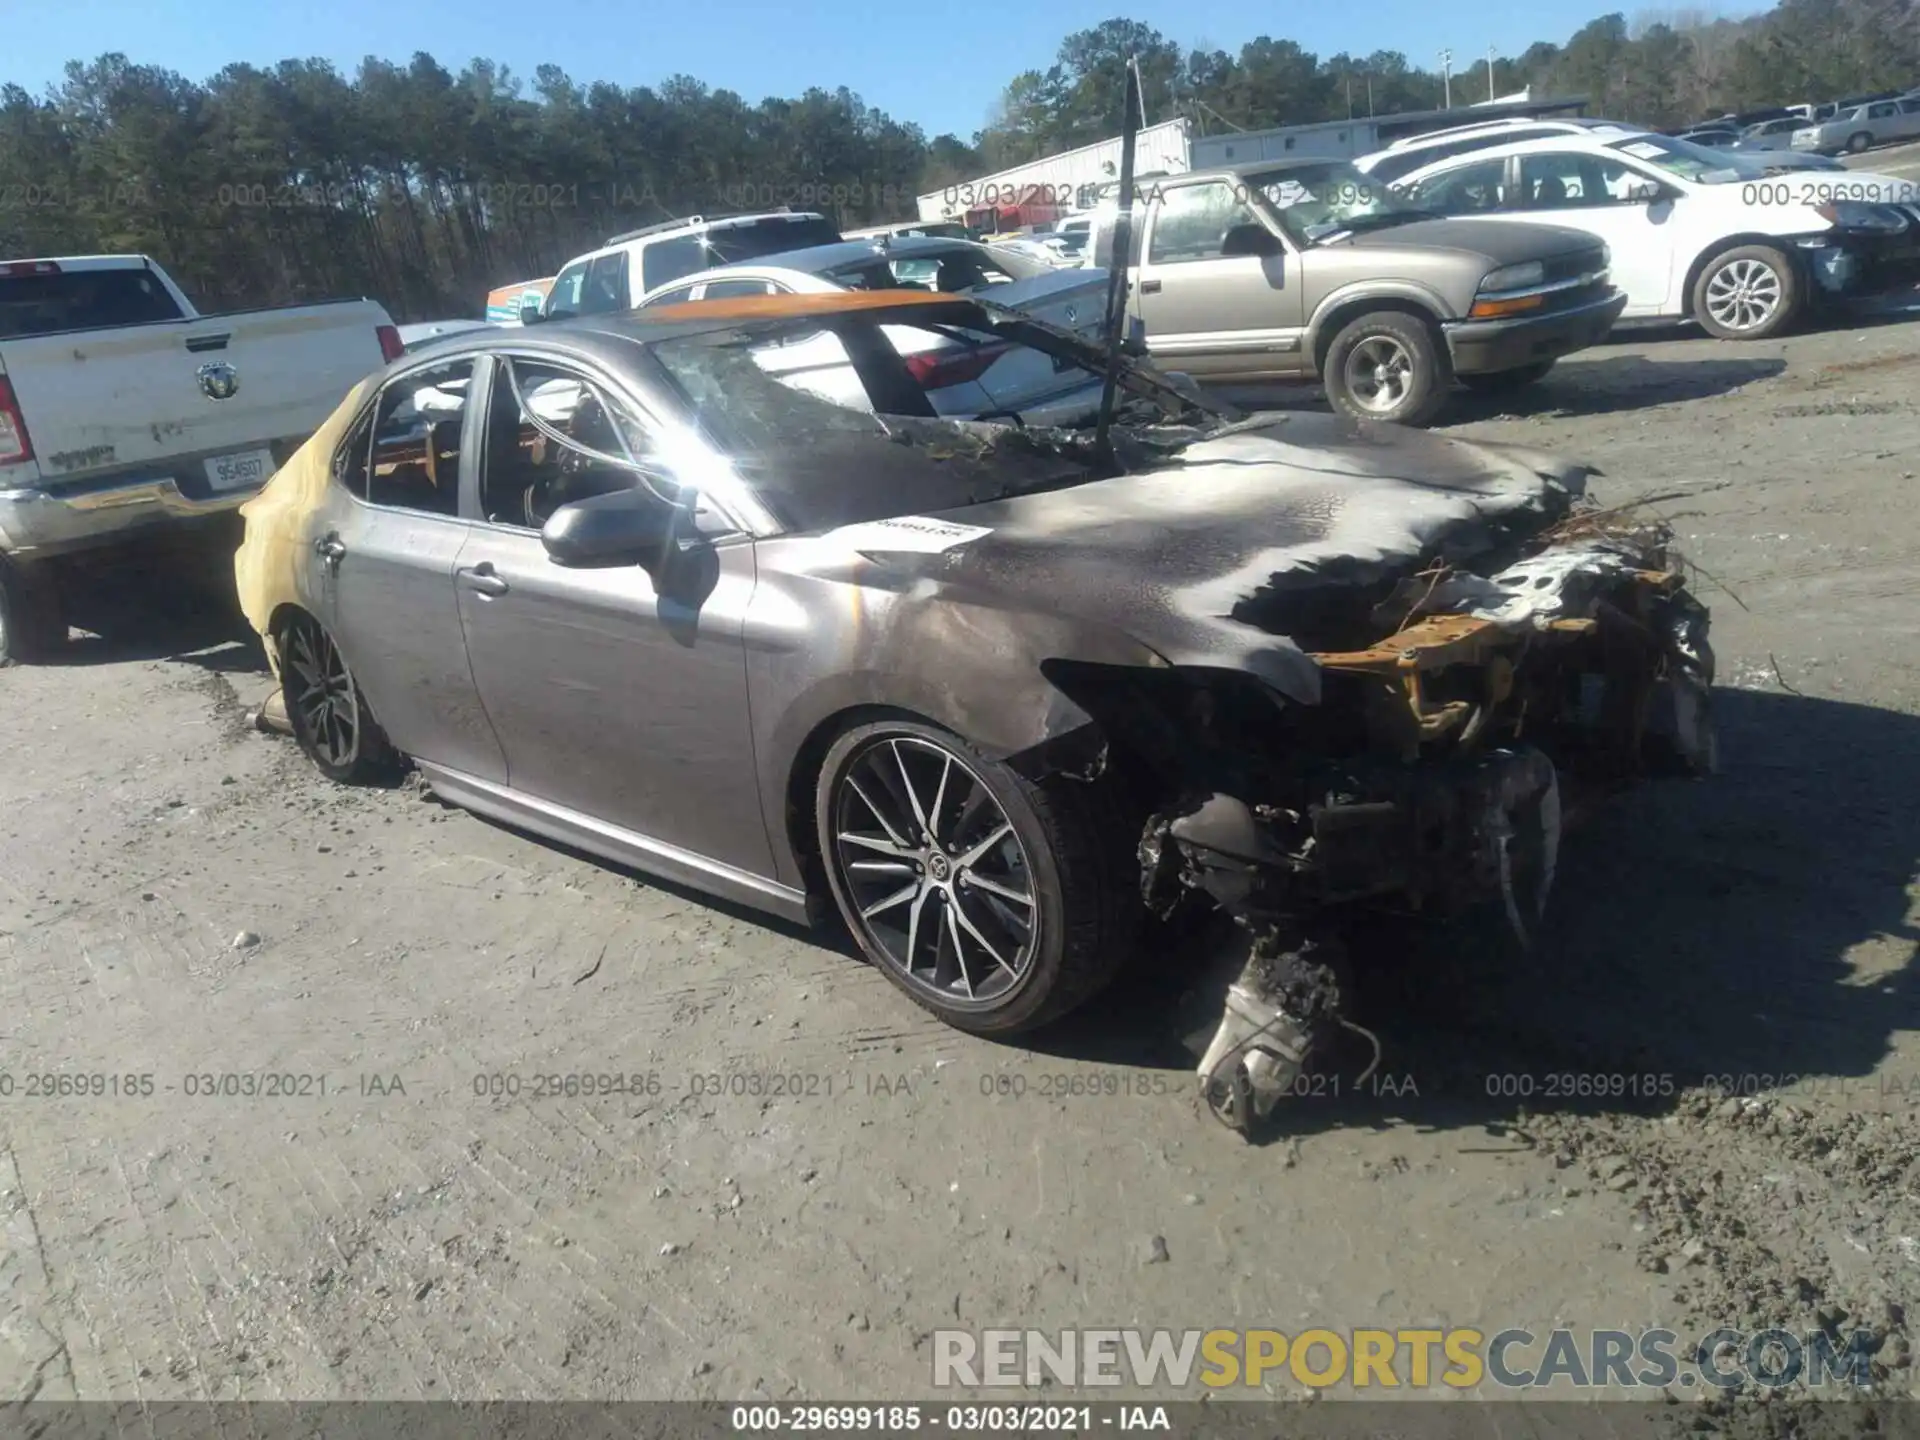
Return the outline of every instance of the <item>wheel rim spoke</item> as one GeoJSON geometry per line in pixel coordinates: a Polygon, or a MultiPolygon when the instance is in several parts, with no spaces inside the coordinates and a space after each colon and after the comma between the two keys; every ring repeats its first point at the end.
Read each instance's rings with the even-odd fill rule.
{"type": "MultiPolygon", "coordinates": [[[[912,848],[895,827],[890,819],[871,798],[858,782],[849,776],[846,783],[886,832],[894,848],[894,853],[913,854],[912,848]]],[[[853,838],[844,835],[843,839],[853,838]]],[[[859,843],[870,843],[863,840],[859,843]]]]}
{"type": "Polygon", "coordinates": [[[927,815],[922,808],[904,759],[897,742],[892,742],[890,747],[907,801],[918,828],[918,833],[924,836],[933,836],[933,831],[927,815]]]}
{"type": "Polygon", "coordinates": [[[956,859],[956,865],[963,870],[975,865],[988,851],[1013,833],[1011,824],[1003,821],[984,839],[956,859]]]}
{"type": "Polygon", "coordinates": [[[956,895],[950,907],[950,912],[965,931],[987,954],[999,968],[1006,971],[1009,976],[1017,976],[1017,971],[1002,956],[966,913],[964,904],[956,895]]]}
{"type": "Polygon", "coordinates": [[[974,999],[976,995],[972,979],[965,960],[964,943],[957,920],[958,908],[950,899],[943,907],[947,933],[950,938],[954,957],[967,998],[974,999]]]}
{"type": "Polygon", "coordinates": [[[1032,909],[1033,901],[1030,894],[1017,891],[1006,885],[976,872],[969,872],[968,877],[969,886],[1032,909]]]}

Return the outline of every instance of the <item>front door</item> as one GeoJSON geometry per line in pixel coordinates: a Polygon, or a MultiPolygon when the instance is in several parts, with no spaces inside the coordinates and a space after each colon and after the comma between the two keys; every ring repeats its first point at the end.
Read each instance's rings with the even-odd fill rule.
{"type": "Polygon", "coordinates": [[[1235,226],[1266,224],[1232,182],[1214,181],[1168,187],[1151,202],[1136,285],[1137,306],[1153,359],[1163,367],[1198,375],[1228,376],[1287,375],[1300,370],[1305,310],[1299,255],[1290,250],[1271,256],[1222,254],[1222,240],[1235,226]]]}
{"type": "Polygon", "coordinates": [[[311,556],[321,621],[335,639],[378,722],[401,752],[496,782],[506,779],[505,756],[481,707],[469,668],[453,585],[455,562],[472,526],[459,514],[460,472],[480,432],[467,424],[475,361],[467,359],[410,371],[390,381],[334,458],[335,489],[324,508],[325,520],[311,556]]]}
{"type": "Polygon", "coordinates": [[[641,564],[579,570],[555,565],[545,552],[538,529],[560,504],[645,483],[635,468],[606,462],[606,456],[647,457],[653,432],[645,416],[606,385],[560,364],[514,358],[497,369],[477,496],[479,515],[453,581],[478,691],[506,750],[508,782],[517,793],[757,875],[771,874],[772,861],[752,758],[742,628],[754,581],[754,550],[747,537],[720,538],[698,587],[662,596],[641,564]],[[553,439],[556,430],[578,449],[553,439]]]}

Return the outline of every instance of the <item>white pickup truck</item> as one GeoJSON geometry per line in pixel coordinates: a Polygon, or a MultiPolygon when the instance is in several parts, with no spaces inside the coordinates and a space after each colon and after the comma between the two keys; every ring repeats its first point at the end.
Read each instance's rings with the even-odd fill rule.
{"type": "Polygon", "coordinates": [[[384,308],[368,299],[218,315],[200,315],[160,265],[141,255],[0,260],[0,664],[56,648],[68,635],[63,593],[72,578],[71,557],[94,557],[128,544],[143,546],[224,523],[326,418],[355,383],[402,353],[401,337],[384,308]]]}

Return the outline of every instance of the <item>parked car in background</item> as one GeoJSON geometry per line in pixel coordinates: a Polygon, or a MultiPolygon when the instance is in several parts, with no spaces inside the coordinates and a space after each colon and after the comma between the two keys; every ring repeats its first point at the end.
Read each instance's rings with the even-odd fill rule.
{"type": "Polygon", "coordinates": [[[708,219],[699,216],[663,223],[615,236],[600,248],[569,262],[559,273],[542,303],[524,308],[521,319],[528,324],[586,314],[614,313],[632,308],[647,293],[698,271],[793,249],[840,242],[843,236],[823,214],[783,211],[708,219]]]}
{"type": "Polygon", "coordinates": [[[1603,119],[1580,117],[1513,117],[1501,120],[1477,122],[1406,137],[1353,161],[1360,172],[1392,183],[1415,171],[1447,158],[1495,146],[1561,135],[1593,135],[1605,138],[1620,138],[1645,133],[1645,127],[1603,119]]]}
{"type": "Polygon", "coordinates": [[[1877,100],[1842,112],[1823,122],[1798,128],[1792,133],[1790,143],[1794,149],[1830,155],[1844,152],[1857,154],[1875,146],[1920,138],[1920,98],[1877,100]]]}
{"type": "Polygon", "coordinates": [[[1860,288],[1876,268],[1920,257],[1920,183],[1854,171],[1842,177],[1791,176],[1755,181],[1726,166],[1723,156],[1673,138],[1647,134],[1619,139],[1571,136],[1498,147],[1451,159],[1415,172],[1402,182],[1413,204],[1443,213],[1528,225],[1544,221],[1577,227],[1605,243],[1611,255],[1613,280],[1625,293],[1627,318],[1690,318],[1722,338],[1757,339],[1775,334],[1801,316],[1818,293],[1843,293],[1860,288]],[[1889,204],[1849,197],[1883,197],[1889,204]]]}
{"type": "Polygon", "coordinates": [[[973,240],[978,238],[965,224],[951,221],[907,221],[843,231],[843,238],[850,240],[869,240],[881,238],[925,237],[973,240]]]}
{"type": "MultiPolygon", "coordinates": [[[[780,295],[824,295],[850,291],[875,293],[923,291],[971,296],[1097,342],[1103,337],[1108,280],[1106,271],[1059,267],[1006,250],[961,240],[909,237],[871,243],[849,242],[788,253],[705,272],[650,293],[638,307],[644,314],[680,304],[780,295]]],[[[914,346],[912,363],[929,374],[944,373],[947,382],[930,390],[943,416],[1013,411],[1032,423],[1058,423],[1061,415],[1078,415],[1095,397],[1063,391],[1036,351],[1017,346],[1002,354],[986,352],[928,330],[905,328],[889,333],[898,345],[914,346]]],[[[858,379],[835,346],[821,345],[816,352],[788,356],[786,373],[808,375],[807,386],[838,398],[852,391],[858,379]]]]}
{"type": "Polygon", "coordinates": [[[1311,413],[1249,418],[1200,401],[1124,360],[1109,434],[947,422],[888,328],[936,328],[985,347],[1031,347],[1064,384],[1093,389],[1107,367],[1101,349],[964,297],[883,293],[768,297],[453,337],[360,386],[248,511],[235,571],[243,611],[268,648],[300,748],[333,781],[373,780],[408,755],[440,798],[544,837],[799,922],[841,919],[881,975],[945,1023],[990,1036],[1031,1030],[1087,1001],[1138,951],[1147,911],[1223,909],[1254,931],[1255,958],[1223,1026],[1253,1015],[1246,1041],[1208,1072],[1223,1119],[1243,1125],[1251,1077],[1262,1114],[1292,1083],[1259,1036],[1295,1058],[1335,1028],[1330,984],[1312,1009],[1285,1011],[1290,984],[1323,973],[1311,943],[1367,903],[1418,915],[1424,901],[1493,903],[1526,933],[1547,903],[1562,807],[1651,770],[1704,769],[1711,757],[1709,620],[1657,526],[1614,529],[1583,493],[1587,469],[1533,453],[1311,413]],[[770,360],[825,340],[842,345],[860,385],[839,402],[791,386],[770,360]],[[424,449],[410,414],[423,389],[464,400],[424,449]],[[526,397],[559,392],[569,413],[534,411],[526,397]],[[1635,617],[1626,645],[1606,617],[1635,617]]]}
{"type": "Polygon", "coordinates": [[[1756,123],[1743,130],[1732,148],[1739,152],[1774,151],[1790,150],[1793,133],[1806,125],[1802,117],[1790,116],[1756,123]]]}
{"type": "Polygon", "coordinates": [[[1740,138],[1741,132],[1728,126],[1716,125],[1681,131],[1676,137],[1707,148],[1724,149],[1733,147],[1740,138]]]}
{"type": "Polygon", "coordinates": [[[67,639],[66,589],[80,560],[112,563],[120,549],[194,538],[231,517],[333,410],[340,394],[402,351],[400,336],[380,304],[367,300],[201,315],[160,264],[142,255],[32,258],[0,261],[0,663],[46,655],[67,639]]]}
{"type": "Polygon", "coordinates": [[[1439,412],[1456,379],[1475,389],[1508,390],[1540,380],[1559,358],[1602,340],[1625,302],[1609,280],[1606,246],[1575,230],[1443,220],[1396,197],[1389,186],[1342,161],[1305,160],[1200,171],[1156,180],[1136,210],[1129,257],[1115,258],[1115,211],[1100,211],[1093,242],[1094,266],[1130,265],[1130,311],[1141,319],[1150,355],[1163,366],[1209,381],[1318,378],[1334,406],[1350,416],[1422,425],[1439,412]]]}

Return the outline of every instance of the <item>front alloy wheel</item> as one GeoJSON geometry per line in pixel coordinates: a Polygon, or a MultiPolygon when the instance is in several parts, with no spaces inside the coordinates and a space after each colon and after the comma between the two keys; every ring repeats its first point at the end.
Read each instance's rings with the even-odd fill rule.
{"type": "Polygon", "coordinates": [[[1779,332],[1795,318],[1800,305],[1800,286],[1791,258],[1768,245],[1738,247],[1708,262],[1695,284],[1695,312],[1703,327],[1719,338],[1750,340],[1766,338],[1779,332]]]}
{"type": "Polygon", "coordinates": [[[821,853],[836,902],[861,949],[893,983],[948,1023],[981,1034],[1008,1034],[1052,1019],[1093,993],[1118,967],[1127,945],[1118,920],[1124,894],[1108,880],[1106,861],[1115,826],[1095,823],[1089,786],[1034,785],[943,730],[904,719],[856,727],[834,743],[820,775],[815,806],[821,853]]]}
{"type": "Polygon", "coordinates": [[[371,713],[345,659],[331,635],[311,616],[296,615],[283,625],[278,638],[283,697],[287,715],[296,740],[315,766],[330,779],[348,783],[370,780],[390,768],[395,757],[385,735],[371,713]]]}

